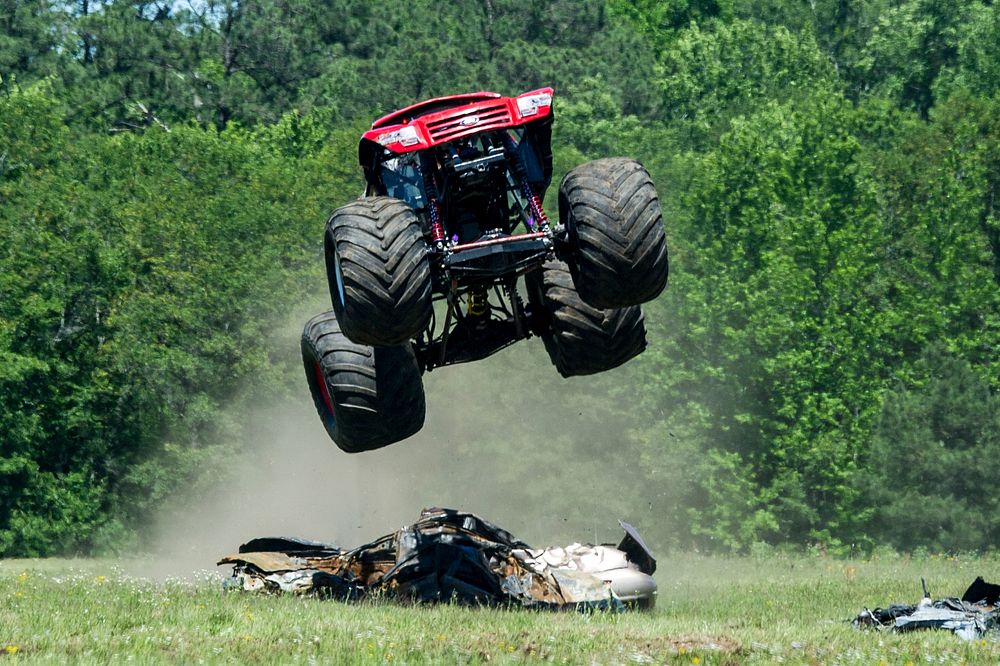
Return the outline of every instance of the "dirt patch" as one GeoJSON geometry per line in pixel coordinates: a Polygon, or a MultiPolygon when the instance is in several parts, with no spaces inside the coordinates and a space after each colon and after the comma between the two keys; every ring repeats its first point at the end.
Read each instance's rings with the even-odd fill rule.
{"type": "Polygon", "coordinates": [[[627,636],[626,640],[630,642],[635,649],[650,653],[657,654],[666,652],[680,654],[701,651],[707,651],[729,653],[739,653],[743,652],[741,644],[729,637],[697,635],[685,635],[677,637],[658,637],[654,638],[633,636],[627,636]]]}

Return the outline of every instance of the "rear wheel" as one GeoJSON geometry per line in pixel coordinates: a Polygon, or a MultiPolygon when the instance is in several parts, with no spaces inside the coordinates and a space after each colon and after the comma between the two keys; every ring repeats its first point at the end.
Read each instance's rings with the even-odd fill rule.
{"type": "Polygon", "coordinates": [[[357,343],[376,346],[392,346],[408,341],[426,328],[432,313],[430,268],[427,258],[427,247],[419,220],[410,206],[398,199],[382,196],[356,200],[336,210],[326,225],[325,250],[328,279],[334,309],[344,334],[357,343]]]}
{"type": "Polygon", "coordinates": [[[668,256],[661,211],[656,191],[646,169],[637,161],[625,158],[605,158],[586,163],[570,171],[561,182],[559,190],[560,219],[567,227],[569,243],[568,263],[576,286],[582,299],[596,308],[614,308],[640,304],[657,297],[666,285],[668,274],[668,256]]]}
{"type": "Polygon", "coordinates": [[[420,371],[410,343],[396,346],[374,347],[354,343],[343,334],[334,313],[329,311],[312,318],[305,326],[301,342],[301,350],[307,381],[318,412],[328,433],[338,447],[347,452],[358,452],[379,448],[409,437],[421,429],[425,415],[425,400],[420,371]]]}
{"type": "Polygon", "coordinates": [[[534,310],[540,315],[541,337],[552,362],[563,377],[594,374],[615,368],[641,353],[646,347],[644,319],[639,306],[603,310],[592,307],[580,298],[567,265],[560,261],[548,261],[538,270],[526,276],[529,296],[534,310]]]}

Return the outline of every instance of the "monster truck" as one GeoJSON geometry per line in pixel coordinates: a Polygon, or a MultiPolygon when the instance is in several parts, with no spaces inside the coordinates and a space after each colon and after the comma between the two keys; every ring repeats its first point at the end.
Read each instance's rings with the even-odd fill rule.
{"type": "Polygon", "coordinates": [[[563,377],[598,373],[618,366],[645,350],[644,318],[639,306],[664,290],[668,274],[667,250],[657,193],[644,166],[627,158],[602,158],[576,167],[564,176],[558,191],[559,224],[551,222],[542,204],[552,177],[552,88],[543,88],[512,97],[484,91],[430,99],[379,118],[360,140],[359,157],[367,185],[363,196],[333,211],[325,230],[325,260],[333,308],[306,323],[301,345],[307,380],[318,411],[331,438],[346,452],[375,449],[409,437],[422,427],[426,410],[421,374],[443,366],[482,359],[533,335],[540,336],[553,364],[563,377]]]}

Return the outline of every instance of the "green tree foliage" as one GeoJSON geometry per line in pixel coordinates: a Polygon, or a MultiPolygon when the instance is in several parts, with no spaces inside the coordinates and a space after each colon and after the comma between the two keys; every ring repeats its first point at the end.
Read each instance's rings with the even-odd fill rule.
{"type": "Polygon", "coordinates": [[[879,19],[893,3],[883,0],[812,0],[808,2],[787,2],[783,0],[738,0],[733,7],[733,15],[738,18],[753,20],[772,26],[782,26],[795,34],[810,33],[835,67],[837,74],[852,98],[872,83],[867,73],[858,67],[863,51],[868,45],[879,19]]]}
{"type": "Polygon", "coordinates": [[[737,20],[706,30],[693,26],[679,33],[671,49],[663,54],[662,107],[667,117],[678,125],[690,129],[692,144],[701,145],[707,141],[715,141],[733,117],[753,113],[766,100],[782,101],[800,96],[817,87],[836,88],[833,68],[809,34],[797,36],[782,26],[770,27],[757,22],[737,20]]]}
{"type": "MultiPolygon", "coordinates": [[[[0,107],[0,127],[19,127],[27,136],[5,146],[9,161],[0,226],[5,242],[0,283],[5,294],[0,307],[0,353],[6,361],[0,375],[7,515],[0,516],[5,554],[29,554],[93,547],[103,537],[94,525],[120,530],[112,515],[133,525],[180,483],[209,482],[211,469],[240,437],[240,418],[229,416],[224,406],[271,396],[283,386],[274,369],[296,360],[269,348],[269,332],[290,293],[303,293],[320,271],[319,233],[328,197],[347,198],[358,186],[358,177],[332,165],[342,158],[323,148],[298,158],[296,154],[323,142],[309,132],[310,120],[291,117],[259,134],[234,129],[225,133],[186,127],[68,142],[59,109],[39,89],[12,92],[0,107]],[[73,502],[59,500],[38,515],[50,492],[79,498],[73,502]],[[40,524],[41,514],[51,519],[46,530],[24,526],[40,524]]],[[[325,133],[331,147],[343,142],[325,133]]]]}
{"type": "Polygon", "coordinates": [[[885,365],[880,294],[871,288],[878,227],[876,193],[865,175],[852,107],[837,95],[817,94],[801,106],[771,104],[752,117],[737,122],[702,163],[685,204],[690,216],[677,231],[684,241],[674,247],[680,272],[664,302],[673,320],[656,360],[676,367],[665,371],[657,384],[663,403],[672,407],[663,429],[696,437],[709,456],[701,530],[724,542],[734,530],[748,533],[737,541],[823,538],[822,531],[836,525],[853,459],[863,443],[885,365]],[[729,493],[744,497],[745,509],[738,515],[734,502],[721,500],[729,493]],[[747,498],[743,487],[759,487],[747,498]]]}
{"type": "Polygon", "coordinates": [[[942,84],[968,91],[978,96],[989,98],[1000,92],[1000,6],[994,4],[987,6],[975,5],[970,8],[969,18],[958,35],[957,44],[958,55],[955,67],[955,82],[948,81],[948,76],[944,74],[942,84]]]}
{"type": "Polygon", "coordinates": [[[703,23],[715,18],[732,18],[734,3],[730,0],[670,0],[666,2],[654,0],[613,0],[608,3],[610,10],[624,22],[632,26],[654,41],[661,48],[668,49],[676,31],[689,27],[693,23],[703,23]]]}
{"type": "Polygon", "coordinates": [[[879,279],[885,286],[894,306],[888,313],[894,348],[900,355],[899,362],[916,358],[929,341],[944,340],[964,358],[984,369],[997,389],[1000,316],[1000,234],[998,227],[997,194],[1000,183],[1000,163],[996,157],[1000,134],[996,101],[981,101],[961,93],[938,106],[932,114],[933,123],[902,120],[896,128],[881,133],[887,145],[872,155],[883,205],[879,279]]]}
{"type": "Polygon", "coordinates": [[[99,119],[109,127],[121,129],[149,125],[154,115],[169,120],[182,117],[188,108],[189,88],[184,35],[180,32],[181,24],[165,5],[143,2],[113,2],[96,8],[82,1],[77,22],[77,52],[65,81],[70,103],[81,120],[92,122],[99,119]]]}
{"type": "Polygon", "coordinates": [[[913,367],[916,380],[912,386],[899,386],[888,393],[872,441],[869,466],[859,477],[865,511],[871,516],[870,530],[896,547],[906,551],[921,547],[942,551],[973,550],[1000,539],[1000,507],[995,493],[987,492],[1000,472],[1000,400],[968,363],[949,353],[942,343],[931,344],[913,367]]]}
{"type": "Polygon", "coordinates": [[[910,0],[885,10],[879,17],[870,41],[864,50],[859,63],[866,80],[872,82],[873,92],[892,99],[901,105],[925,115],[934,103],[934,82],[943,68],[954,65],[958,55],[959,36],[978,14],[975,10],[983,5],[975,0],[948,2],[940,0],[910,0]]]}
{"type": "Polygon", "coordinates": [[[837,545],[887,540],[898,548],[974,548],[996,543],[995,506],[971,499],[992,494],[993,460],[1000,384],[1000,8],[987,1],[712,0],[461,0],[453,3],[283,0],[211,0],[190,2],[0,0],[0,531],[0,556],[77,552],[120,546],[170,496],[212,486],[246,433],[245,417],[256,400],[280,398],[300,381],[296,350],[272,339],[298,301],[322,302],[321,228],[326,213],[362,190],[355,142],[372,119],[421,98],[487,88],[510,94],[544,85],[555,86],[554,177],[589,159],[618,154],[641,158],[657,183],[672,248],[671,287],[646,309],[650,348],[615,374],[562,382],[538,359],[510,368],[497,365],[489,386],[510,385],[515,391],[460,392],[496,407],[471,424],[452,424],[466,437],[455,451],[482,459],[509,488],[529,468],[545,471],[548,451],[565,451],[565,465],[523,492],[534,505],[549,503],[574,530],[589,528],[588,495],[610,498],[616,512],[656,517],[651,539],[660,546],[739,550],[758,542],[837,545]],[[506,419],[527,406],[546,405],[554,421],[506,419]],[[560,474],[573,476],[575,489],[552,498],[560,474]]]}
{"type": "MultiPolygon", "coordinates": [[[[58,74],[60,62],[58,52],[67,23],[58,9],[59,4],[48,0],[4,0],[0,5],[0,74],[8,78],[14,72],[28,80],[58,74]]],[[[0,81],[0,86],[9,90],[12,80],[0,81]]]]}
{"type": "Polygon", "coordinates": [[[418,99],[479,89],[500,89],[512,92],[550,85],[562,90],[588,76],[601,76],[628,112],[650,114],[657,100],[649,87],[653,60],[648,43],[623,28],[611,25],[602,2],[532,2],[505,0],[465,0],[453,3],[373,3],[362,12],[346,12],[355,17],[364,16],[356,32],[333,31],[333,15],[326,20],[332,24],[327,33],[339,40],[332,45],[334,56],[324,66],[322,74],[304,88],[303,99],[310,104],[333,107],[346,117],[368,116],[373,108],[387,112],[418,99]]]}

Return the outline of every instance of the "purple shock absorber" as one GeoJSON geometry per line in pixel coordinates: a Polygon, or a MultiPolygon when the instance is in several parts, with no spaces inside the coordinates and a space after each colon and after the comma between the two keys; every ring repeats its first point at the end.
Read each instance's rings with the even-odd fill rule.
{"type": "Polygon", "coordinates": [[[521,184],[522,190],[527,198],[531,209],[532,215],[540,231],[547,231],[549,227],[547,216],[541,204],[540,198],[531,187],[526,177],[521,177],[521,184]]]}
{"type": "Polygon", "coordinates": [[[440,218],[440,214],[437,201],[437,191],[436,182],[433,175],[431,174],[425,177],[425,188],[427,191],[432,241],[438,249],[443,249],[446,236],[440,218]]]}
{"type": "Polygon", "coordinates": [[[429,202],[429,210],[431,222],[431,231],[432,239],[435,244],[442,244],[445,239],[445,233],[441,222],[436,198],[431,198],[429,202]]]}
{"type": "Polygon", "coordinates": [[[527,176],[527,170],[513,140],[509,135],[505,133],[504,137],[507,150],[516,156],[514,163],[521,191],[528,204],[530,215],[530,219],[526,225],[529,232],[539,231],[549,231],[549,222],[538,195],[531,186],[527,176]]]}

